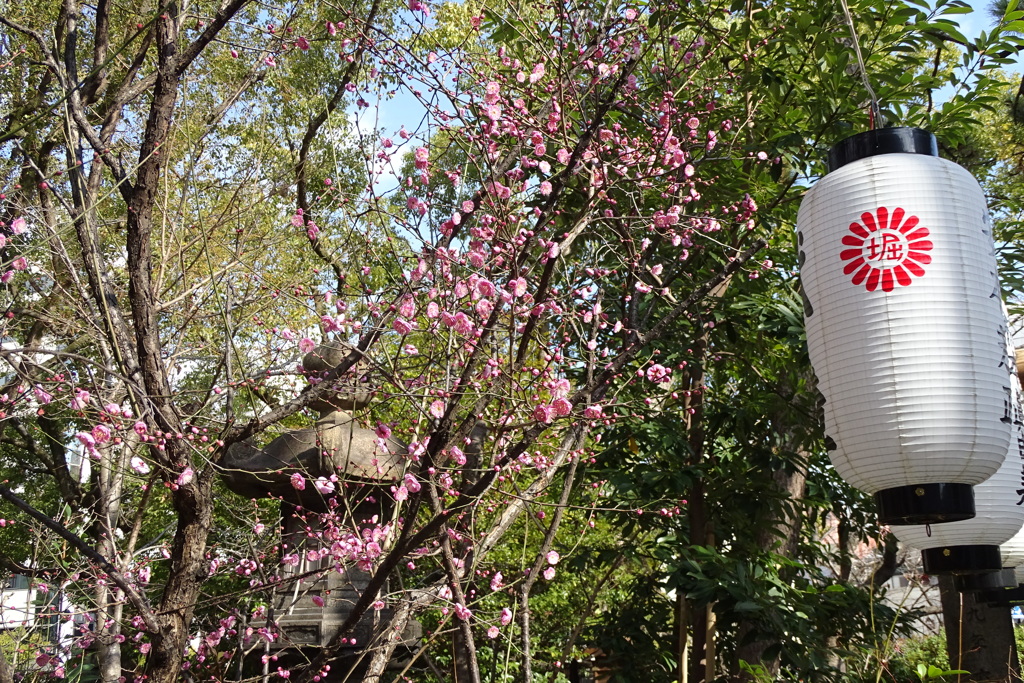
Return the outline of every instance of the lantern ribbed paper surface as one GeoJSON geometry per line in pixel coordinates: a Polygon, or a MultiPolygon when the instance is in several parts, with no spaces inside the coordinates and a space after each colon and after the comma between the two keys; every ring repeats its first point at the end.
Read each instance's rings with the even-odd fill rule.
{"type": "Polygon", "coordinates": [[[1018,505],[1022,466],[1020,455],[1015,443],[1000,469],[989,479],[974,487],[975,494],[976,516],[968,520],[930,525],[891,526],[891,530],[901,542],[922,551],[925,574],[986,572],[996,572],[1011,562],[1003,545],[1017,536],[1024,521],[1024,507],[1018,505]]]}
{"type": "MultiPolygon", "coordinates": [[[[1024,528],[1002,545],[1001,548],[1003,560],[1003,567],[1016,567],[1024,565],[1024,528]]],[[[1015,496],[1018,503],[1024,502],[1024,497],[1015,492],[1015,496]]],[[[1019,479],[1017,489],[1021,490],[1021,483],[1019,479]]],[[[1024,438],[1021,438],[1022,444],[1024,446],[1024,438]]]]}
{"type": "MultiPolygon", "coordinates": [[[[997,572],[1006,567],[1014,567],[1024,560],[1014,560],[1012,549],[1022,552],[1020,533],[1024,520],[1024,508],[1019,492],[1022,479],[1022,448],[1024,444],[1024,414],[1021,407],[1021,387],[1016,373],[1015,354],[1004,308],[1003,315],[1004,362],[1002,368],[1010,388],[1012,436],[1004,462],[993,476],[974,487],[976,516],[968,520],[924,526],[892,526],[891,530],[901,542],[922,551],[924,570],[927,574],[997,572]]],[[[979,590],[996,586],[979,584],[971,589],[979,590]]]]}
{"type": "MultiPolygon", "coordinates": [[[[1016,365],[1017,351],[1013,348],[1012,335],[1007,329],[1007,346],[1010,359],[1011,380],[1014,414],[1012,437],[1008,453],[1007,462],[1019,458],[1022,464],[1020,485],[1013,493],[1014,509],[1024,509],[1024,455],[1024,407],[1018,369],[1016,365]]],[[[1024,563],[1024,528],[1000,546],[1003,570],[1002,574],[965,576],[957,578],[957,588],[962,591],[969,590],[985,590],[999,586],[1016,586],[1019,582],[1008,574],[1024,563]]],[[[976,487],[976,491],[988,484],[987,482],[976,487]]],[[[1000,476],[1001,469],[993,478],[1000,476]]],[[[1011,511],[1010,516],[1017,514],[1011,511]]],[[[1008,464],[1004,462],[1003,468],[1008,464]]]]}
{"type": "Polygon", "coordinates": [[[1003,321],[989,217],[981,188],[969,173],[954,163],[924,154],[888,153],[856,159],[829,173],[806,195],[798,215],[798,236],[807,336],[811,360],[825,401],[826,444],[834,467],[847,482],[877,497],[882,523],[920,524],[969,518],[973,513],[969,488],[994,474],[1005,458],[1010,437],[1009,384],[1005,364],[1003,321]]]}

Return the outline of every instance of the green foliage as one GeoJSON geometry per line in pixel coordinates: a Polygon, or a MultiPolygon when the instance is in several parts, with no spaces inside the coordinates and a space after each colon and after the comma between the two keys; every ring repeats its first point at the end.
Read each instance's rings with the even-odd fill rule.
{"type": "MultiPolygon", "coordinates": [[[[916,636],[897,641],[895,654],[885,663],[883,680],[895,683],[911,683],[915,681],[940,680],[969,672],[957,669],[950,669],[944,631],[940,629],[939,633],[922,636],[916,636]]],[[[1015,629],[1015,636],[1019,642],[1022,638],[1021,629],[1015,629]]]]}

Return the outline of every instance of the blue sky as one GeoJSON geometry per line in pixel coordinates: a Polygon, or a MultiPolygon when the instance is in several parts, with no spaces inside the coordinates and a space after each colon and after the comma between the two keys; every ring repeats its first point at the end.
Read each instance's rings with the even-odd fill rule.
{"type": "Polygon", "coordinates": [[[983,30],[987,32],[990,30],[994,22],[987,10],[991,0],[968,0],[968,3],[976,10],[970,14],[964,15],[960,15],[959,20],[961,31],[968,38],[975,37],[983,30]]]}

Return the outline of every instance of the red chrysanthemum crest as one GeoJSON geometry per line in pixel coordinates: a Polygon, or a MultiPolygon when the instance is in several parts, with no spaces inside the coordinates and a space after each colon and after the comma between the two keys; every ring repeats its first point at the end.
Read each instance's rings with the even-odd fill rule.
{"type": "Polygon", "coordinates": [[[854,286],[863,284],[868,291],[882,290],[890,293],[897,285],[909,286],[915,277],[922,277],[925,273],[924,266],[931,262],[931,257],[928,253],[933,247],[928,228],[919,225],[918,216],[907,216],[903,208],[895,208],[890,215],[888,208],[880,207],[874,213],[866,212],[861,215],[861,222],[852,222],[849,227],[850,234],[843,236],[842,243],[846,248],[840,254],[840,258],[847,262],[843,270],[844,274],[851,275],[854,286]]]}

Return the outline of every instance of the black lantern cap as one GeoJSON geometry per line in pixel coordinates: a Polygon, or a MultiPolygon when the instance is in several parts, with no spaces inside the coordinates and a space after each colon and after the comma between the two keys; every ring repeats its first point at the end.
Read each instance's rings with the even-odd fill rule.
{"type": "Polygon", "coordinates": [[[1000,547],[996,545],[961,545],[959,546],[949,546],[927,549],[922,551],[923,570],[927,574],[939,575],[948,574],[972,574],[998,572],[1002,567],[1000,547]]]}
{"type": "MultiPolygon", "coordinates": [[[[931,483],[885,489],[874,494],[879,513],[880,524],[905,525],[917,525],[959,521],[973,518],[975,514],[973,487],[969,484],[953,483],[931,483]]],[[[998,564],[996,570],[1002,567],[998,564]]]]}
{"type": "Polygon", "coordinates": [[[1012,588],[990,590],[980,592],[976,594],[977,601],[993,606],[1003,606],[1024,603],[1024,585],[1020,585],[1012,588]]]}
{"type": "Polygon", "coordinates": [[[832,146],[828,154],[828,171],[832,172],[845,165],[861,159],[882,154],[899,153],[924,154],[938,157],[938,147],[936,137],[929,132],[918,128],[904,127],[895,127],[867,131],[844,139],[832,146]]]}
{"type": "Polygon", "coordinates": [[[966,592],[987,591],[1008,588],[1015,588],[1018,584],[1015,573],[1014,568],[1004,568],[997,572],[963,575],[954,576],[954,584],[958,592],[966,592]]]}

